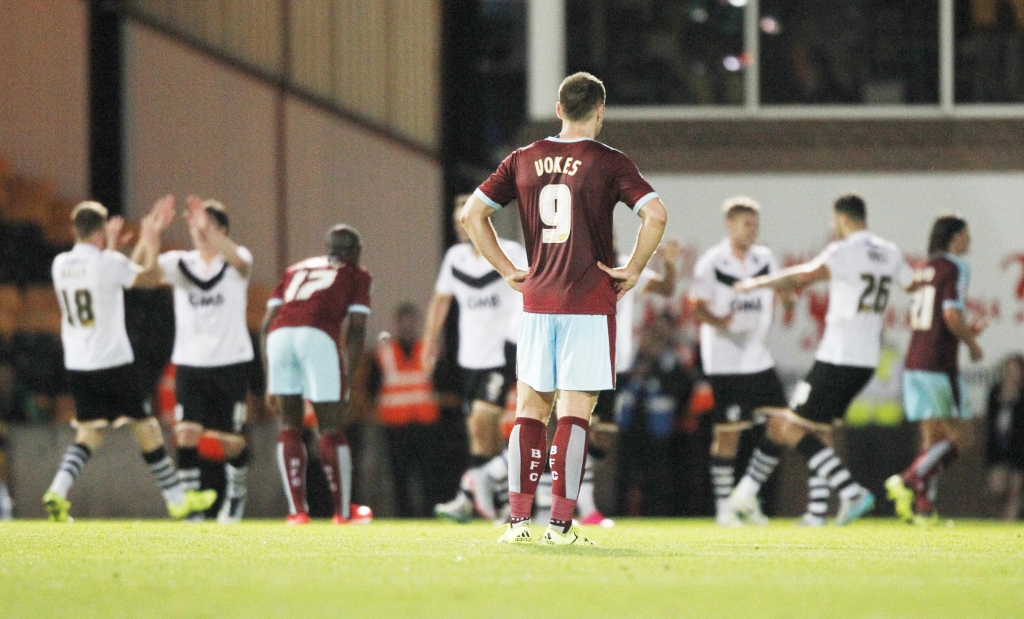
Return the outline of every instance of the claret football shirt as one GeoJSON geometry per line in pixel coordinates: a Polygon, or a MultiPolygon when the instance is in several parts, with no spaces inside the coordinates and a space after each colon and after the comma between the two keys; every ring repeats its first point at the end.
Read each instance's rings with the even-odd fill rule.
{"type": "Polygon", "coordinates": [[[608,266],[616,264],[613,249],[613,209],[620,200],[636,212],[657,195],[627,155],[595,140],[584,138],[569,140],[548,138],[512,152],[474,193],[493,208],[499,209],[513,200],[518,200],[530,270],[523,285],[524,311],[534,313],[612,315],[616,313],[616,287],[612,279],[596,265],[599,261],[608,266]]]}
{"type": "Polygon", "coordinates": [[[370,313],[371,275],[366,269],[335,260],[326,255],[305,260],[289,267],[268,302],[268,307],[280,306],[280,310],[269,325],[268,332],[279,328],[308,326],[320,329],[336,340],[339,335],[341,323],[349,313],[370,313]]]}

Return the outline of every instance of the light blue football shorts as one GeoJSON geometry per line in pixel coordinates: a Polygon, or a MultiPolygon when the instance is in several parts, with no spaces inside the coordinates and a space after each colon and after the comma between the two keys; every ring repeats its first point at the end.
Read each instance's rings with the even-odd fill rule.
{"type": "Polygon", "coordinates": [[[966,419],[970,416],[966,411],[963,403],[964,385],[962,377],[957,374],[955,386],[947,373],[918,370],[906,370],[903,376],[903,389],[905,416],[908,421],[915,422],[926,420],[966,419]]]}
{"type": "Polygon", "coordinates": [[[614,385],[615,316],[600,315],[546,314],[524,312],[521,320],[517,353],[517,378],[539,392],[552,392],[556,390],[597,391],[612,389],[614,385]]]}
{"type": "Polygon", "coordinates": [[[313,402],[336,402],[341,400],[342,387],[339,356],[336,342],[322,330],[312,327],[282,327],[270,332],[267,341],[268,370],[267,375],[268,393],[276,395],[301,395],[313,402]]]}

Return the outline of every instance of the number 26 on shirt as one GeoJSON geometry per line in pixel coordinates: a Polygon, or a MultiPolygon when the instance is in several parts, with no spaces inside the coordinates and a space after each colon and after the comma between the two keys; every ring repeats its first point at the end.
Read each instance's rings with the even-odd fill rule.
{"type": "Polygon", "coordinates": [[[542,242],[547,243],[563,243],[568,240],[572,225],[572,197],[569,187],[564,184],[553,184],[542,187],[539,199],[539,208],[541,220],[548,227],[542,230],[542,242]]]}

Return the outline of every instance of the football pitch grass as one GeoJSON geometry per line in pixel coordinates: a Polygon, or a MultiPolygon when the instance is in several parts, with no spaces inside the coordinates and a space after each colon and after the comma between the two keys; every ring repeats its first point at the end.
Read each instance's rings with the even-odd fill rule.
{"type": "Polygon", "coordinates": [[[845,528],[801,529],[791,521],[778,521],[766,528],[722,529],[705,520],[624,520],[612,529],[587,528],[597,547],[507,546],[494,543],[501,530],[483,523],[462,526],[432,521],[377,521],[367,526],[334,526],[324,523],[291,528],[278,521],[251,521],[231,527],[150,521],[79,521],[67,526],[34,521],[0,523],[0,618],[181,617],[195,618],[334,617],[471,617],[594,618],[598,617],[915,618],[1023,617],[1024,613],[1024,526],[964,521],[925,530],[890,521],[866,520],[845,528]]]}

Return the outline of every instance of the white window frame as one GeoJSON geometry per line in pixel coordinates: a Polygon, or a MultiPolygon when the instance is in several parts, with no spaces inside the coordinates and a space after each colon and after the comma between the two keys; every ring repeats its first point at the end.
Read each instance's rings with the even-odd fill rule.
{"type": "MultiPolygon", "coordinates": [[[[747,0],[745,7],[744,41],[745,55],[753,61],[745,69],[744,84],[744,101],[742,105],[609,105],[606,109],[607,119],[645,121],[715,119],[728,120],[756,119],[777,120],[823,119],[939,119],[1024,118],[1024,104],[955,103],[954,62],[955,55],[954,24],[954,0],[939,0],[939,102],[935,104],[856,105],[780,104],[762,105],[760,101],[760,0],[747,0]]],[[[528,92],[527,96],[529,117],[536,121],[555,119],[554,95],[565,73],[565,2],[546,0],[528,0],[528,92]]]]}

